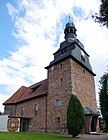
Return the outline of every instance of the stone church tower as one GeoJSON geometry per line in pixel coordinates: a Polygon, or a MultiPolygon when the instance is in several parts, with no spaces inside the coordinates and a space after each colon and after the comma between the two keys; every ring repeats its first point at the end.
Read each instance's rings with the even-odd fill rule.
{"type": "MultiPolygon", "coordinates": [[[[64,133],[66,124],[67,114],[67,110],[68,102],[70,98],[70,94],[74,94],[78,97],[82,104],[86,109],[86,110],[88,114],[86,115],[90,115],[88,112],[96,112],[97,105],[96,102],[95,88],[94,77],[95,75],[92,70],[89,60],[89,56],[85,50],[83,45],[77,38],[75,25],[71,22],[68,22],[64,30],[65,37],[65,41],[64,41],[60,44],[60,48],[54,53],[54,59],[46,68],[48,71],[48,87],[47,108],[47,131],[53,133],[57,132],[64,133]]],[[[88,125],[84,126],[89,128],[86,128],[86,133],[90,132],[91,131],[96,131],[96,125],[92,127],[91,129],[91,125],[92,121],[90,117],[86,119],[87,124],[88,125]]],[[[95,123],[96,124],[96,120],[95,123]]]]}
{"type": "Polygon", "coordinates": [[[85,133],[96,132],[97,130],[97,121],[98,115],[96,112],[97,105],[96,104],[95,86],[94,79],[95,74],[93,72],[89,60],[89,56],[85,50],[83,45],[77,38],[75,25],[71,22],[68,22],[64,30],[65,37],[65,41],[60,44],[60,48],[54,53],[54,60],[46,67],[47,71],[47,79],[34,84],[28,87],[23,86],[18,89],[10,98],[2,104],[5,105],[4,112],[5,115],[8,115],[10,122],[9,120],[8,130],[15,131],[13,125],[13,120],[16,125],[16,119],[19,120],[19,125],[19,129],[17,126],[18,131],[26,131],[44,133],[55,133],[64,134],[66,131],[67,109],[68,103],[70,98],[70,94],[75,94],[79,99],[84,107],[85,115],[85,120],[84,131],[85,133]]]}

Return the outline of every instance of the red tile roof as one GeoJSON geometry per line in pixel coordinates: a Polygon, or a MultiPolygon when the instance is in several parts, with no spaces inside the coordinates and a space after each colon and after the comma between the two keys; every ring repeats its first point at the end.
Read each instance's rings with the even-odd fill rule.
{"type": "Polygon", "coordinates": [[[39,82],[29,87],[27,87],[23,86],[18,89],[8,100],[3,103],[3,105],[11,104],[15,104],[23,101],[32,99],[46,94],[48,90],[47,89],[48,85],[47,84],[47,79],[44,80],[39,82]]]}

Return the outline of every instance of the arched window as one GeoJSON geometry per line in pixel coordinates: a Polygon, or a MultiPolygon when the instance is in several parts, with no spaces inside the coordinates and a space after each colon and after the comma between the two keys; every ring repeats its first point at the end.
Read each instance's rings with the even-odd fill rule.
{"type": "Polygon", "coordinates": [[[25,115],[24,107],[22,107],[21,110],[21,117],[24,117],[25,115]]]}
{"type": "Polygon", "coordinates": [[[37,104],[35,104],[35,114],[36,116],[39,110],[39,105],[37,104]]]}
{"type": "Polygon", "coordinates": [[[57,99],[55,103],[56,106],[59,107],[61,106],[61,102],[60,99],[57,99]]]}
{"type": "Polygon", "coordinates": [[[57,122],[59,125],[60,121],[60,117],[57,117],[57,122]]]}

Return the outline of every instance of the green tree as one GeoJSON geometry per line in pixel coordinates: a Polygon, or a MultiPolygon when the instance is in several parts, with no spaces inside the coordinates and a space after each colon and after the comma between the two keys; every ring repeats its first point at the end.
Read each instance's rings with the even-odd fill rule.
{"type": "Polygon", "coordinates": [[[68,104],[67,115],[67,125],[68,133],[72,135],[74,136],[72,137],[74,137],[80,134],[84,124],[84,110],[78,98],[76,98],[78,97],[72,94],[68,104]]]}
{"type": "Polygon", "coordinates": [[[106,73],[101,77],[100,82],[99,96],[100,102],[100,108],[103,118],[103,119],[105,123],[105,131],[107,131],[108,133],[108,73],[106,73]]]}
{"type": "Polygon", "coordinates": [[[106,26],[108,29],[108,0],[100,0],[101,2],[99,10],[99,14],[95,13],[97,14],[93,15],[93,19],[94,18],[96,22],[100,23],[102,26],[106,26]]]}

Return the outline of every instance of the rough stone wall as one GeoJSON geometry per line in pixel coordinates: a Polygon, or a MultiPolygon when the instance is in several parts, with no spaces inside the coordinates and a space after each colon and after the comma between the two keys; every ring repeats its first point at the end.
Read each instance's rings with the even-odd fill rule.
{"type": "Polygon", "coordinates": [[[94,76],[91,74],[77,63],[73,60],[69,58],[53,66],[48,69],[48,95],[43,97],[30,100],[14,105],[6,105],[5,112],[5,114],[12,115],[12,110],[13,112],[14,110],[13,115],[20,117],[21,116],[22,106],[24,109],[24,116],[26,117],[30,117],[29,131],[36,132],[38,132],[45,133],[47,128],[47,132],[52,133],[64,133],[66,130],[67,110],[68,102],[70,98],[70,94],[72,93],[76,94],[80,101],[81,101],[82,105],[87,106],[93,108],[95,112],[97,107],[96,102],[95,87],[94,80],[94,76]],[[38,104],[39,106],[39,110],[36,115],[35,109],[35,105],[38,104]],[[59,99],[59,104],[58,106],[56,101],[59,99]],[[47,110],[46,112],[46,108],[47,106],[47,110]],[[46,98],[46,97],[47,97],[47,101],[46,98]]]}
{"type": "Polygon", "coordinates": [[[68,101],[70,97],[70,94],[72,90],[71,72],[70,61],[70,59],[66,59],[68,60],[62,61],[62,62],[55,65],[49,68],[48,73],[48,111],[47,116],[48,114],[47,120],[48,130],[46,131],[53,133],[64,133],[65,129],[67,114],[67,109],[68,101]],[[59,99],[60,101],[60,106],[56,106],[56,100],[59,99]],[[60,121],[58,124],[58,117],[60,117],[60,121]]]}
{"type": "MultiPolygon", "coordinates": [[[[21,117],[22,107],[25,109],[23,109],[24,117],[29,117],[30,119],[29,126],[29,130],[27,131],[36,132],[44,133],[46,128],[46,96],[44,97],[38,98],[31,100],[27,101],[17,104],[16,103],[15,109],[16,107],[16,112],[15,116],[17,117],[21,117]],[[38,112],[36,113],[35,109],[35,105],[38,104],[39,108],[38,112]]],[[[9,110],[8,110],[7,114],[10,115],[9,110]]]]}
{"type": "Polygon", "coordinates": [[[15,116],[16,112],[16,110],[15,105],[6,105],[4,108],[4,114],[7,115],[15,116]]]}
{"type": "Polygon", "coordinates": [[[68,102],[70,98],[70,94],[72,93],[76,94],[80,101],[81,101],[82,105],[90,107],[94,109],[95,112],[97,107],[96,102],[95,87],[94,80],[94,76],[91,74],[77,63],[73,60],[70,58],[71,59],[67,59],[49,68],[48,73],[48,103],[47,124],[48,130],[46,131],[53,133],[64,133],[67,116],[67,110],[68,102]],[[55,104],[55,103],[58,98],[61,102],[61,104],[58,108],[55,104]],[[60,123],[57,123],[57,117],[60,117],[60,123]]]}
{"type": "Polygon", "coordinates": [[[71,71],[72,87],[72,91],[75,95],[76,94],[80,101],[81,101],[82,105],[90,107],[95,111],[96,111],[97,107],[96,98],[95,89],[94,76],[91,74],[85,69],[78,64],[74,61],[71,58],[71,71]]]}

